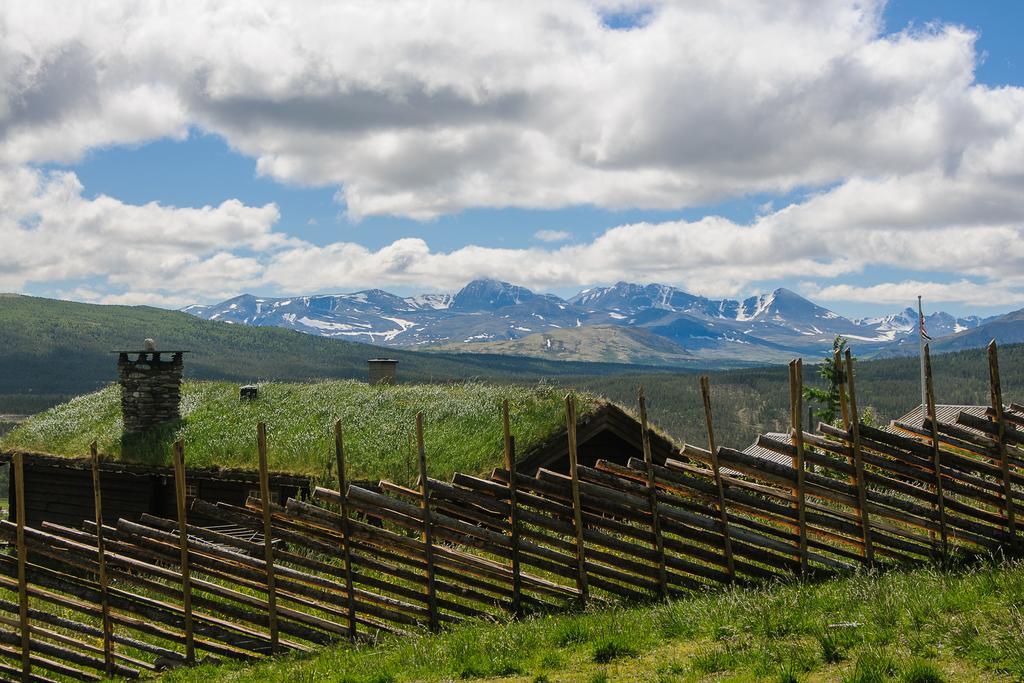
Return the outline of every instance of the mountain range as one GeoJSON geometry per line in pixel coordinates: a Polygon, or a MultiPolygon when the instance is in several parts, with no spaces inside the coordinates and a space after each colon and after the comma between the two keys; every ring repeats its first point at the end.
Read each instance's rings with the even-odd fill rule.
{"type": "MultiPolygon", "coordinates": [[[[182,310],[201,318],[243,325],[283,327],[315,335],[395,347],[510,354],[564,359],[678,365],[711,360],[782,362],[795,356],[827,352],[837,334],[848,338],[862,356],[916,354],[917,313],[911,308],[881,317],[849,319],[784,288],[742,300],[711,299],[659,284],[642,285],[620,282],[611,286],[586,289],[567,299],[491,279],[473,280],[456,293],[400,297],[377,288],[348,294],[267,298],[245,294],[214,305],[192,305],[182,310]]],[[[939,311],[925,317],[926,329],[935,340],[969,339],[950,343],[950,350],[967,347],[986,336],[985,328],[1005,317],[957,317],[939,311]]],[[[1009,323],[1024,336],[1024,320],[1009,323]]]]}

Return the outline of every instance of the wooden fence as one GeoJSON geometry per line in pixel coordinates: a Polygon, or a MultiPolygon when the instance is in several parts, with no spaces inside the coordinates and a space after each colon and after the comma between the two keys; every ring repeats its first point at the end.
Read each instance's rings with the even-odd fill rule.
{"type": "MultiPolygon", "coordinates": [[[[486,478],[460,474],[445,482],[429,477],[421,417],[416,424],[420,477],[415,490],[382,480],[377,490],[346,484],[342,425],[335,426],[338,489],[316,488],[311,500],[289,500],[285,506],[268,504],[266,428],[257,427],[261,493],[241,507],[187,499],[183,443],[174,447],[177,493],[177,519],[148,516],[104,526],[98,475],[94,477],[96,516],[77,529],[50,524],[26,528],[20,454],[13,458],[18,522],[0,521],[0,537],[13,552],[0,553],[0,677],[36,681],[138,676],[211,658],[252,660],[344,641],[374,641],[380,634],[439,629],[465,619],[514,617],[562,608],[571,602],[662,599],[723,584],[746,584],[784,575],[819,577],[879,565],[947,562],[952,555],[1018,550],[1017,518],[1024,512],[1024,407],[1002,403],[995,343],[989,347],[992,399],[986,418],[961,414],[955,424],[937,422],[929,363],[926,422],[883,430],[860,421],[851,357],[839,358],[842,427],[820,424],[814,434],[803,429],[802,362],[790,364],[792,429],[786,442],[760,436],[759,446],[782,456],[784,464],[716,445],[708,380],[701,380],[707,423],[706,446],[687,444],[665,462],[652,461],[644,395],[639,395],[643,456],[619,464],[601,459],[593,468],[576,464],[575,401],[566,397],[569,474],[542,469],[530,476],[516,471],[515,442],[506,405],[502,406],[504,466],[486,478]],[[190,511],[253,532],[245,537],[189,524],[190,511]]],[[[93,447],[94,473],[100,458],[93,447]]]]}

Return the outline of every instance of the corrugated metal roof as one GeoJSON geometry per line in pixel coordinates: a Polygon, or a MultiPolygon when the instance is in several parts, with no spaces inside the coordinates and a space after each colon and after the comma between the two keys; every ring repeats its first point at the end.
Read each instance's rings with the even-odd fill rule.
{"type": "MultiPolygon", "coordinates": [[[[793,461],[791,456],[773,451],[759,446],[755,438],[755,442],[745,449],[743,453],[757,458],[788,467],[793,467],[793,461]]],[[[787,444],[791,442],[790,434],[769,432],[764,435],[767,438],[787,444]]],[[[723,467],[721,472],[732,475],[740,474],[723,467]]]]}
{"type": "MultiPolygon", "coordinates": [[[[957,424],[958,417],[961,412],[965,412],[976,417],[982,418],[986,417],[989,406],[969,405],[936,404],[936,417],[939,423],[957,424]]],[[[925,411],[922,405],[918,405],[909,412],[893,421],[923,428],[924,423],[925,411]]]]}

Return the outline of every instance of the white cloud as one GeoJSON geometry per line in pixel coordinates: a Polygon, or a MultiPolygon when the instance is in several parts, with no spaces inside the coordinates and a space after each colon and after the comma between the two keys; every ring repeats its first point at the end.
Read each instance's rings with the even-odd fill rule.
{"type": "Polygon", "coordinates": [[[571,237],[571,233],[567,231],[542,229],[535,232],[534,234],[534,238],[541,241],[551,243],[568,241],[571,237]]]}
{"type": "Polygon", "coordinates": [[[805,290],[806,295],[824,301],[832,301],[903,305],[916,300],[918,294],[930,304],[957,303],[980,307],[1003,307],[1024,305],[1024,289],[1014,289],[999,283],[980,283],[963,280],[946,283],[908,280],[899,282],[883,283],[864,287],[846,284],[831,285],[823,288],[810,287],[805,290]]]}
{"type": "Polygon", "coordinates": [[[215,207],[187,208],[166,207],[156,203],[131,205],[103,195],[91,200],[83,197],[81,184],[74,173],[21,169],[5,172],[0,169],[0,272],[0,289],[23,289],[30,282],[99,280],[116,292],[146,292],[180,301],[183,297],[198,298],[258,283],[262,268],[255,254],[263,256],[298,242],[270,230],[280,216],[275,204],[252,208],[230,199],[215,207]]]}
{"type": "Polygon", "coordinates": [[[1014,121],[988,119],[972,86],[974,34],[950,27],[882,38],[878,2],[717,0],[701,3],[654,2],[643,25],[628,31],[608,30],[600,20],[609,6],[638,3],[448,2],[424,7],[419,1],[280,4],[266,0],[221,6],[196,1],[159,5],[96,2],[57,7],[52,2],[7,3],[0,24],[2,87],[0,159],[11,163],[72,159],[97,146],[184,135],[190,123],[221,134],[235,147],[258,160],[259,172],[287,182],[336,186],[352,217],[388,213],[426,218],[471,207],[683,207],[731,196],[833,182],[846,176],[918,172],[959,157],[974,141],[998,138],[1014,121]]]}
{"type": "Polygon", "coordinates": [[[760,280],[813,278],[823,298],[890,303],[915,286],[930,287],[932,300],[982,302],[984,287],[1016,303],[1024,283],[1024,89],[983,87],[974,82],[975,35],[959,27],[940,26],[888,36],[880,35],[881,2],[844,0],[709,0],[705,2],[452,2],[426,6],[419,2],[253,3],[4,3],[0,12],[0,288],[47,282],[95,300],[206,301],[249,288],[278,288],[294,292],[373,286],[454,287],[477,275],[495,275],[541,289],[624,279],[676,283],[709,295],[737,294],[760,280]],[[614,227],[586,243],[561,245],[563,231],[537,231],[544,248],[502,249],[471,246],[434,252],[423,239],[406,238],[375,250],[350,242],[314,245],[285,236],[274,204],[254,208],[231,198],[210,207],[134,206],[106,196],[87,198],[75,174],[39,172],[38,163],[74,161],[93,148],[187,135],[192,126],[224,136],[231,146],[256,160],[258,172],[284,182],[336,187],[350,217],[395,214],[425,219],[474,207],[672,208],[707,204],[725,198],[811,188],[811,196],[787,207],[771,198],[748,226],[716,217],[614,227]],[[953,274],[952,284],[901,276],[891,283],[862,288],[842,283],[871,264],[912,272],[953,274]],[[600,22],[603,11],[641,10],[651,7],[639,28],[611,31],[600,22]]]}

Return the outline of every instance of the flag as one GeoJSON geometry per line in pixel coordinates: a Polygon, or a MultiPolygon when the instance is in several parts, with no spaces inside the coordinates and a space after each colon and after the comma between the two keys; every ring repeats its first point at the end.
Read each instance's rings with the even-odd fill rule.
{"type": "Polygon", "coordinates": [[[922,312],[919,311],[919,333],[921,337],[926,340],[931,341],[932,339],[927,333],[925,325],[925,319],[922,312]]]}

